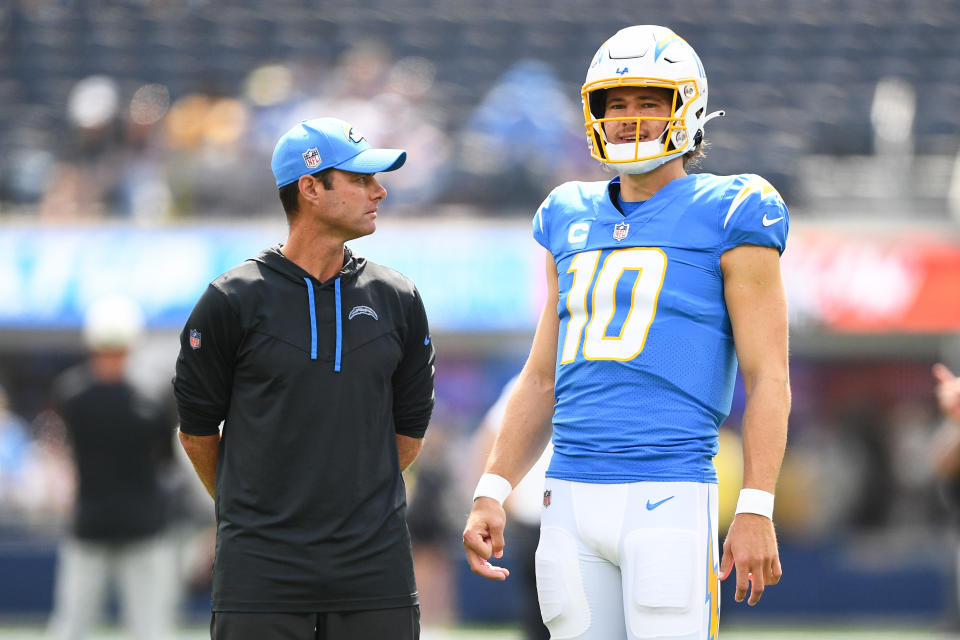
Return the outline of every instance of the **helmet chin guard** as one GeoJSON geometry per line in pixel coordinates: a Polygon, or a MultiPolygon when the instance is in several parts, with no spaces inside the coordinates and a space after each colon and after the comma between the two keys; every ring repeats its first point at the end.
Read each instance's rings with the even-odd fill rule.
{"type": "Polygon", "coordinates": [[[635,174],[646,173],[692,150],[703,140],[705,123],[723,112],[706,115],[707,95],[707,80],[702,64],[693,48],[670,29],[654,25],[640,25],[622,29],[603,44],[594,56],[581,92],[586,132],[592,157],[619,173],[635,174]],[[607,90],[617,87],[652,87],[672,92],[670,114],[663,117],[607,117],[605,104],[607,90]],[[656,139],[624,143],[609,142],[604,126],[607,122],[635,122],[638,129],[643,121],[663,121],[664,129],[656,139]]]}

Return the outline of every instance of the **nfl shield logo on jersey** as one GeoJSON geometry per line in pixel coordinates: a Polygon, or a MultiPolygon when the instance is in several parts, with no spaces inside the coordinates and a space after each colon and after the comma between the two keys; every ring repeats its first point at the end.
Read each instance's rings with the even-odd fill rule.
{"type": "Polygon", "coordinates": [[[191,329],[189,335],[189,343],[192,349],[196,350],[200,348],[201,344],[201,332],[195,329],[191,329]]]}
{"type": "Polygon", "coordinates": [[[307,168],[313,169],[318,168],[321,162],[321,158],[317,148],[316,147],[308,149],[306,152],[301,153],[307,168]]]}
{"type": "Polygon", "coordinates": [[[551,503],[551,495],[552,493],[549,489],[544,491],[543,498],[543,507],[549,507],[551,503]]]}
{"type": "Polygon", "coordinates": [[[615,225],[613,233],[613,238],[619,242],[623,240],[627,236],[629,228],[629,224],[624,222],[620,222],[615,225]]]}

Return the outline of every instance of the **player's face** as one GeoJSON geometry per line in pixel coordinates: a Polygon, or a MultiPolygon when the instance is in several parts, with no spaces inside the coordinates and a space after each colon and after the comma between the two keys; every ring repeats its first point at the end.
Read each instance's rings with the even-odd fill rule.
{"type": "MultiPolygon", "coordinates": [[[[604,118],[612,118],[667,117],[671,115],[673,91],[665,88],[624,86],[609,89],[606,94],[604,118]]],[[[604,123],[604,129],[608,142],[615,144],[642,142],[655,139],[661,135],[666,127],[666,120],[640,120],[639,127],[636,120],[625,121],[612,121],[604,123]]]]}
{"type": "Polygon", "coordinates": [[[386,189],[378,182],[373,174],[363,174],[337,170],[333,170],[331,183],[333,188],[325,193],[325,201],[322,214],[325,222],[346,240],[368,235],[375,231],[378,205],[387,195],[386,189]]]}

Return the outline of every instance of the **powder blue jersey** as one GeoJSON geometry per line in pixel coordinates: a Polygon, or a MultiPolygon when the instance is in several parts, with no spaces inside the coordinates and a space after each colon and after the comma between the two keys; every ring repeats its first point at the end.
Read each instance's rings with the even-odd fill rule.
{"type": "Polygon", "coordinates": [[[613,205],[620,182],[568,182],[554,189],[536,213],[533,223],[535,239],[553,254],[559,277],[559,338],[557,347],[553,456],[547,477],[596,483],[663,481],[717,482],[712,459],[718,448],[718,427],[729,414],[737,365],[731,325],[724,300],[720,255],[743,243],[784,250],[790,218],[781,196],[768,182],[756,175],[721,176],[696,174],[674,180],[626,216],[613,205]]]}

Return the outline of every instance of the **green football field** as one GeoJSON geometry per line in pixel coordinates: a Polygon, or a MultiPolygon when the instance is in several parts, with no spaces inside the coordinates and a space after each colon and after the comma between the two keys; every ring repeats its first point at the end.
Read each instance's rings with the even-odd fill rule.
{"type": "MultiPolygon", "coordinates": [[[[894,624],[890,625],[842,626],[797,625],[783,626],[761,626],[739,627],[721,630],[720,637],[724,640],[864,640],[868,639],[895,640],[960,640],[960,635],[933,630],[894,624]]],[[[501,627],[460,627],[456,628],[424,628],[420,640],[522,640],[521,634],[514,629],[501,627]]],[[[0,640],[37,640],[43,637],[43,626],[0,626],[0,640]]],[[[176,640],[205,640],[210,637],[205,627],[192,627],[179,631],[176,640]]],[[[103,629],[90,636],[91,640],[119,640],[126,637],[121,629],[103,629]]]]}

